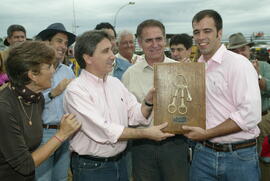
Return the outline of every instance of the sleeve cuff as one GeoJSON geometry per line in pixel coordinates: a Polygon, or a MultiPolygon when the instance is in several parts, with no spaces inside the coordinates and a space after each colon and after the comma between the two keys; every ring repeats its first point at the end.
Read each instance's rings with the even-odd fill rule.
{"type": "Polygon", "coordinates": [[[238,113],[240,112],[234,112],[230,114],[229,118],[233,120],[243,131],[247,131],[250,129],[247,127],[247,123],[245,123],[240,114],[238,113]]]}
{"type": "Polygon", "coordinates": [[[109,135],[108,133],[109,139],[109,143],[111,143],[116,144],[114,143],[118,142],[119,139],[123,132],[125,127],[122,125],[117,124],[113,123],[108,125],[110,126],[109,132],[110,131],[109,135]]]}

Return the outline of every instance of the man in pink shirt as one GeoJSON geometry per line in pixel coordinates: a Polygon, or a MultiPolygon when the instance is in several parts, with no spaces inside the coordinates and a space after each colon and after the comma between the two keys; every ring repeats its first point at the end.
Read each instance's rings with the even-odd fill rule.
{"type": "Polygon", "coordinates": [[[91,180],[96,181],[124,181],[128,180],[126,169],[126,163],[123,154],[127,144],[127,139],[135,139],[146,138],[160,141],[174,135],[160,131],[168,124],[164,124],[143,129],[128,128],[128,125],[149,124],[151,119],[147,119],[151,113],[153,104],[152,103],[154,89],[150,90],[145,99],[143,104],[139,104],[136,99],[117,78],[115,78],[107,75],[112,69],[115,57],[112,51],[112,46],[109,35],[102,31],[94,31],[86,32],[77,38],[75,49],[75,56],[82,70],[80,76],[70,83],[66,91],[64,99],[64,107],[66,112],[73,113],[82,124],[81,128],[72,139],[70,146],[72,152],[71,165],[74,181],[87,181],[91,180]]]}
{"type": "Polygon", "coordinates": [[[260,177],[258,163],[258,157],[256,149],[256,138],[259,134],[259,130],[257,125],[261,119],[261,104],[260,91],[258,81],[258,76],[252,64],[244,57],[227,50],[225,46],[221,44],[222,30],[222,18],[215,10],[203,10],[196,14],[192,21],[193,33],[194,39],[199,48],[202,55],[199,59],[199,62],[205,62],[206,70],[206,130],[198,127],[182,126],[186,131],[185,136],[191,139],[199,141],[195,148],[195,152],[191,167],[190,181],[202,180],[247,181],[257,181],[260,177]]]}

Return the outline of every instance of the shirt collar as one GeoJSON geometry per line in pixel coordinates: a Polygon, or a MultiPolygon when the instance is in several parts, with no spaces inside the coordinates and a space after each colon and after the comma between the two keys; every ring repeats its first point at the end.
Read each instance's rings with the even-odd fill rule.
{"type": "MultiPolygon", "coordinates": [[[[148,68],[154,69],[153,68],[153,67],[148,64],[145,58],[145,56],[143,56],[143,60],[142,63],[143,69],[148,68]]],[[[164,57],[164,58],[162,62],[160,63],[164,62],[165,63],[171,62],[168,57],[167,58],[165,54],[164,57]]]]}
{"type": "MultiPolygon", "coordinates": [[[[125,70],[126,68],[123,62],[122,64],[119,58],[116,58],[115,61],[114,69],[118,69],[125,70]]],[[[123,61],[125,61],[124,59],[123,61]]]]}
{"type": "MultiPolygon", "coordinates": [[[[225,51],[227,50],[225,46],[222,44],[215,53],[209,60],[209,61],[213,61],[220,64],[222,63],[223,58],[222,58],[225,51]]],[[[207,61],[203,58],[202,54],[198,60],[198,62],[205,62],[207,61]]]]}
{"type": "Polygon", "coordinates": [[[63,64],[61,63],[59,63],[55,69],[55,71],[57,71],[61,68],[63,64]]]}
{"type": "Polygon", "coordinates": [[[128,60],[119,53],[118,54],[117,52],[116,57],[124,60],[130,62],[128,60]]]}
{"type": "Polygon", "coordinates": [[[106,75],[106,77],[104,79],[100,78],[93,74],[89,72],[84,69],[83,68],[80,75],[86,78],[87,79],[89,79],[94,82],[98,84],[98,83],[102,83],[106,82],[108,75],[106,75]]]}

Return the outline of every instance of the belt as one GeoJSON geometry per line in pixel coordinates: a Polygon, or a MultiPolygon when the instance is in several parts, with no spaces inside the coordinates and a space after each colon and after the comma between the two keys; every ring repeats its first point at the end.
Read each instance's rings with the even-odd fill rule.
{"type": "Polygon", "coordinates": [[[79,155],[78,153],[74,152],[72,152],[72,156],[77,156],[81,158],[88,159],[89,159],[93,161],[108,162],[117,161],[122,158],[123,154],[124,156],[125,151],[122,152],[114,156],[110,157],[100,157],[88,155],[79,155]]]}
{"type": "Polygon", "coordinates": [[[174,136],[161,141],[157,141],[146,139],[138,139],[132,140],[132,145],[137,146],[146,144],[149,145],[161,145],[165,144],[169,142],[175,142],[173,141],[178,140],[180,139],[184,141],[182,142],[186,142],[187,140],[188,139],[184,136],[182,135],[178,135],[178,134],[174,136]]]}
{"type": "Polygon", "coordinates": [[[227,143],[223,144],[215,143],[209,141],[205,141],[201,142],[203,145],[218,152],[227,152],[234,151],[240,149],[247,148],[253,146],[257,145],[256,144],[256,139],[249,139],[251,140],[247,140],[239,143],[227,143]]]}
{"type": "Polygon", "coordinates": [[[50,129],[59,129],[61,127],[59,125],[55,125],[43,124],[43,128],[50,129]]]}
{"type": "Polygon", "coordinates": [[[266,115],[267,113],[268,115],[268,110],[262,112],[262,116],[266,115]]]}

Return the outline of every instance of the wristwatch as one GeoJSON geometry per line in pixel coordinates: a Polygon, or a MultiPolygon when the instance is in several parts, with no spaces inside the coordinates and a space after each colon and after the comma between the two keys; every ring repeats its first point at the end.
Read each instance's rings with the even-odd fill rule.
{"type": "Polygon", "coordinates": [[[149,107],[153,107],[153,104],[149,103],[144,99],[144,104],[149,107]]]}
{"type": "Polygon", "coordinates": [[[50,91],[48,94],[48,96],[51,100],[55,98],[50,91]]]}
{"type": "Polygon", "coordinates": [[[262,75],[259,74],[258,77],[259,81],[260,80],[263,78],[262,75]]]}

